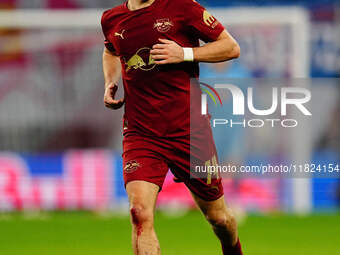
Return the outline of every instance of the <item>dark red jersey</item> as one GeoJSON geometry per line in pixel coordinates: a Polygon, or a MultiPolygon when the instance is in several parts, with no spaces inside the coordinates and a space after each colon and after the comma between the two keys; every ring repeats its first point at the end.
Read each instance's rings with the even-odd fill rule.
{"type": "Polygon", "coordinates": [[[159,37],[177,42],[181,47],[198,47],[200,39],[207,42],[216,40],[224,29],[222,25],[200,5],[192,0],[155,0],[153,4],[147,7],[133,11],[128,10],[126,3],[104,12],[102,19],[102,27],[105,38],[106,47],[120,56],[122,67],[122,75],[126,100],[125,107],[125,124],[124,132],[132,132],[147,136],[170,137],[184,136],[189,135],[190,129],[190,78],[198,78],[199,72],[198,62],[186,62],[178,64],[162,65],[156,65],[150,55],[150,51],[153,45],[159,43],[159,37]]]}

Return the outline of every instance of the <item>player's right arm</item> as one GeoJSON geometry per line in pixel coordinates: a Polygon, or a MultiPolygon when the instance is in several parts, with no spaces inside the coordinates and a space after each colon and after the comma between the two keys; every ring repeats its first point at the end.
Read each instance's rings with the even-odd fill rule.
{"type": "Polygon", "coordinates": [[[113,52],[111,51],[106,47],[104,47],[103,55],[102,60],[103,58],[103,68],[105,84],[104,102],[105,106],[111,109],[115,110],[121,108],[124,104],[124,98],[117,100],[115,98],[116,91],[118,90],[118,86],[117,85],[121,75],[121,65],[119,57],[113,52]]]}
{"type": "Polygon", "coordinates": [[[104,47],[102,59],[103,65],[103,69],[105,84],[104,102],[105,106],[111,109],[117,109],[121,108],[124,104],[125,99],[124,98],[117,100],[115,99],[115,95],[118,89],[117,85],[121,75],[121,65],[119,57],[112,42],[108,39],[108,35],[113,25],[107,22],[108,17],[111,15],[111,11],[109,10],[103,13],[101,21],[102,28],[105,39],[104,43],[105,47],[104,47]]]}

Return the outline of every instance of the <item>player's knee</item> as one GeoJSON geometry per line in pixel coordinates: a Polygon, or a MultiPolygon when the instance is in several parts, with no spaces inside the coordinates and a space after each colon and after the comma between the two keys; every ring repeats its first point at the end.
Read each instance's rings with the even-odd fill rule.
{"type": "Polygon", "coordinates": [[[144,206],[136,204],[131,206],[130,213],[133,226],[134,225],[139,226],[143,225],[144,226],[148,226],[152,227],[153,223],[153,210],[151,209],[145,208],[144,206]]]}
{"type": "Polygon", "coordinates": [[[217,229],[223,228],[227,228],[227,219],[226,215],[222,214],[217,214],[215,213],[211,215],[207,215],[207,219],[211,225],[215,228],[219,228],[217,229]]]}
{"type": "Polygon", "coordinates": [[[207,216],[206,214],[207,219],[212,226],[217,229],[234,229],[236,225],[236,220],[234,216],[230,213],[224,210],[219,210],[215,211],[208,212],[207,216]]]}

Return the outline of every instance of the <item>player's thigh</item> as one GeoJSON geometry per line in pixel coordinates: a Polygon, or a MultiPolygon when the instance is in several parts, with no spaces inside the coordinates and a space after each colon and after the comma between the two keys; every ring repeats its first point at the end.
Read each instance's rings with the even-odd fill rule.
{"type": "Polygon", "coordinates": [[[174,144],[174,150],[175,152],[171,159],[170,169],[178,180],[181,180],[196,197],[202,199],[202,201],[215,201],[222,197],[224,193],[221,179],[218,174],[211,173],[207,171],[197,172],[195,170],[198,166],[217,165],[217,153],[211,131],[210,129],[202,131],[202,134],[191,136],[190,139],[176,139],[176,144],[174,144]]]}
{"type": "Polygon", "coordinates": [[[138,181],[133,181],[129,182],[126,186],[127,195],[128,195],[129,202],[131,206],[136,205],[141,205],[150,208],[154,208],[155,206],[159,190],[159,186],[150,182],[142,181],[136,180],[138,181]]]}
{"type": "MultiPolygon", "coordinates": [[[[193,172],[190,172],[191,164],[189,159],[186,159],[189,157],[177,157],[170,166],[172,172],[176,178],[176,181],[179,180],[183,182],[191,192],[196,197],[203,201],[218,201],[218,199],[222,197],[224,193],[221,178],[217,178],[217,176],[208,176],[208,173],[204,173],[200,174],[202,176],[195,176],[193,172]]],[[[201,160],[199,164],[204,164],[204,160],[201,160]]]]}
{"type": "Polygon", "coordinates": [[[226,212],[227,208],[227,206],[225,202],[224,196],[221,196],[221,197],[217,199],[212,201],[208,201],[204,200],[195,194],[193,192],[192,195],[198,207],[199,207],[203,214],[209,217],[218,216],[218,214],[220,214],[226,212]]]}
{"type": "MultiPolygon", "coordinates": [[[[168,165],[164,156],[168,152],[163,149],[159,142],[153,139],[149,138],[145,138],[138,136],[129,136],[124,138],[123,143],[123,172],[124,182],[126,187],[130,182],[141,181],[154,184],[158,186],[158,190],[161,189],[168,171],[168,165]]],[[[137,190],[139,186],[151,186],[147,184],[144,185],[137,185],[137,190]]],[[[153,187],[155,185],[150,185],[153,187]]]]}

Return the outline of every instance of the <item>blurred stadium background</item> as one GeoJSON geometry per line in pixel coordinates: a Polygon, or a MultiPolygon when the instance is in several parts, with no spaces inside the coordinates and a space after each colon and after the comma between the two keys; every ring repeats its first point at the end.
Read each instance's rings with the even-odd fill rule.
{"type": "MultiPolygon", "coordinates": [[[[102,102],[103,84],[101,61],[103,38],[100,28],[100,18],[102,11],[123,1],[113,0],[0,0],[0,254],[131,254],[129,246],[129,225],[127,211],[127,201],[122,178],[121,143],[121,125],[122,111],[112,111],[105,109],[102,102]]],[[[230,64],[202,65],[202,77],[265,78],[340,78],[340,10],[337,1],[315,0],[271,0],[203,0],[199,3],[209,8],[238,40],[242,50],[242,57],[230,64]]],[[[235,210],[240,221],[240,235],[244,241],[246,254],[340,254],[340,250],[335,241],[340,234],[340,179],[257,179],[224,180],[225,192],[229,203],[235,210]]],[[[170,173],[159,198],[159,218],[156,222],[165,254],[218,254],[219,246],[196,210],[189,193],[182,184],[173,183],[170,173]]],[[[309,142],[308,157],[315,162],[340,162],[340,84],[336,82],[330,85],[320,82],[315,85],[317,96],[330,103],[316,117],[322,120],[312,128],[312,138],[309,142]]],[[[267,151],[280,150],[280,145],[264,138],[256,146],[265,153],[257,154],[252,150],[255,142],[266,134],[255,134],[248,141],[238,132],[230,134],[234,142],[242,140],[245,148],[228,151],[227,160],[246,162],[253,160],[269,160],[267,151]]]]}

